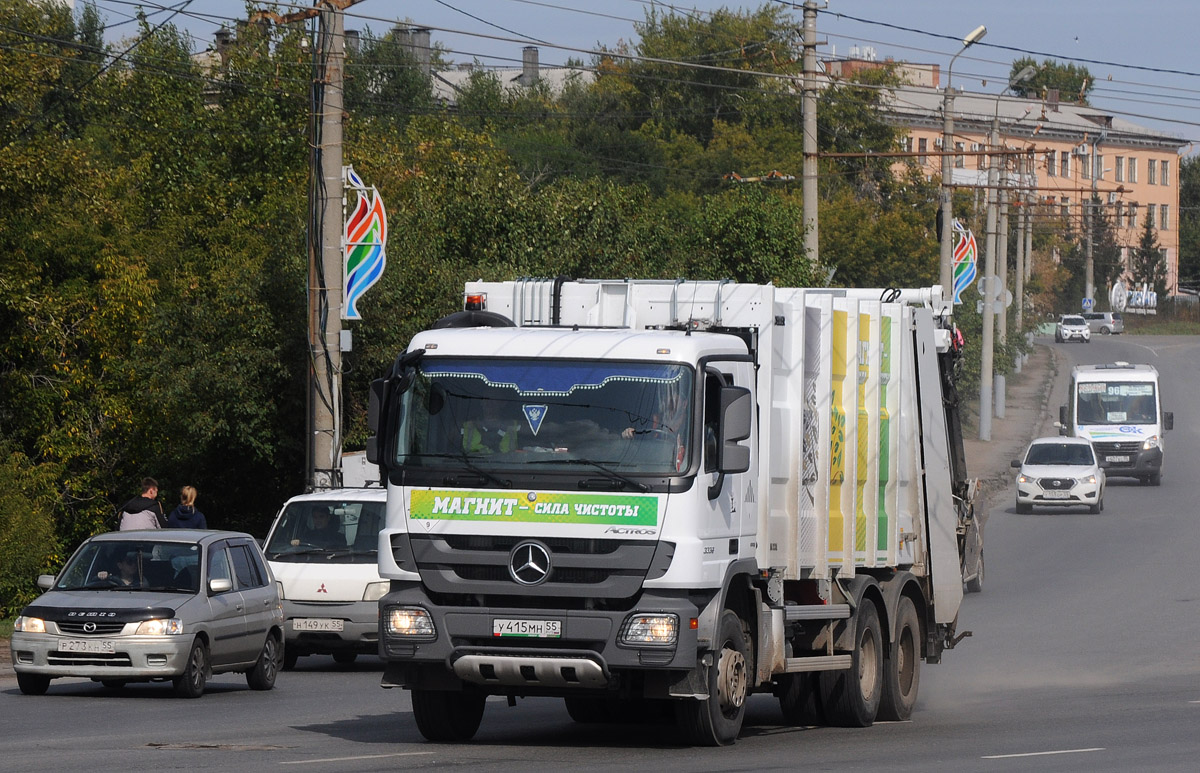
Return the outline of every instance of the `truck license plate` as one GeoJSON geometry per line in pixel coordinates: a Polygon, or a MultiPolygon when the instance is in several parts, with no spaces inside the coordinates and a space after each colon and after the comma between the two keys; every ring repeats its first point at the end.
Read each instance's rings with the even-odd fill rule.
{"type": "Polygon", "coordinates": [[[344,628],[344,621],[340,619],[306,618],[295,618],[292,622],[293,631],[319,631],[342,632],[344,628]]]}
{"type": "Polygon", "coordinates": [[[63,652],[102,653],[115,653],[115,644],[113,641],[99,640],[88,640],[68,639],[66,640],[60,640],[58,644],[58,651],[63,652]]]}
{"type": "Polygon", "coordinates": [[[1068,491],[1059,491],[1053,490],[1044,492],[1044,497],[1047,499],[1069,499],[1072,494],[1068,491]]]}
{"type": "Polygon", "coordinates": [[[561,620],[493,619],[493,637],[556,638],[561,638],[561,620]]]}
{"type": "Polygon", "coordinates": [[[1126,455],[1122,455],[1118,456],[1107,456],[1105,461],[1112,463],[1127,463],[1130,461],[1130,457],[1126,455]]]}

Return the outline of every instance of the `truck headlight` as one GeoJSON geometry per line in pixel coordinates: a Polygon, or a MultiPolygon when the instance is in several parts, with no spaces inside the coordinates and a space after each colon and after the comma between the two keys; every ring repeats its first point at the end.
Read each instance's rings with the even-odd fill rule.
{"type": "Polygon", "coordinates": [[[1143,450],[1150,450],[1158,447],[1159,443],[1159,439],[1158,436],[1151,436],[1145,440],[1142,446],[1143,450]]]}
{"type": "Polygon", "coordinates": [[[135,635],[176,635],[184,633],[184,627],[181,619],[175,618],[170,619],[154,619],[141,622],[135,632],[135,635]]]}
{"type": "Polygon", "coordinates": [[[390,581],[379,581],[370,583],[366,587],[362,599],[364,601],[377,601],[389,592],[390,585],[390,581]]]}
{"type": "Polygon", "coordinates": [[[13,630],[16,632],[35,633],[45,633],[46,631],[44,620],[40,618],[23,616],[18,616],[15,621],[13,630]]]}
{"type": "Polygon", "coordinates": [[[431,616],[425,609],[417,607],[394,607],[386,610],[386,632],[391,635],[408,638],[436,638],[436,632],[431,616]]]}
{"type": "Polygon", "coordinates": [[[632,645],[656,645],[663,646],[676,644],[678,634],[678,617],[673,614],[636,614],[627,618],[622,628],[620,640],[623,644],[632,645]]]}

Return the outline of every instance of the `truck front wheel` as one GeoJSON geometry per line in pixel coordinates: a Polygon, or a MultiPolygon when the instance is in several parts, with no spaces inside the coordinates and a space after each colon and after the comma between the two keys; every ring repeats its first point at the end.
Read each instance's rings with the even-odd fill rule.
{"type": "Polygon", "coordinates": [[[412,689],[411,697],[414,719],[423,737],[432,742],[461,742],[470,740],[476,733],[480,725],[485,705],[486,695],[473,692],[456,692],[412,689]]]}
{"type": "Polygon", "coordinates": [[[858,608],[851,668],[846,670],[821,672],[822,692],[830,725],[844,727],[866,727],[872,724],[878,712],[882,691],[884,654],[879,616],[874,603],[864,599],[858,608]]]}
{"type": "MultiPolygon", "coordinates": [[[[910,598],[902,597],[897,607],[897,624],[896,637],[885,659],[883,693],[878,713],[880,719],[894,721],[908,720],[917,701],[921,660],[921,628],[914,604],[910,598]]],[[[982,553],[980,559],[980,573],[982,573],[982,553]]]]}
{"type": "Polygon", "coordinates": [[[676,722],[686,741],[694,745],[710,746],[727,745],[736,742],[744,720],[746,701],[750,692],[750,680],[754,672],[748,629],[734,611],[724,610],[718,629],[718,647],[713,651],[714,662],[708,669],[708,698],[701,700],[682,700],[677,705],[676,722]]]}

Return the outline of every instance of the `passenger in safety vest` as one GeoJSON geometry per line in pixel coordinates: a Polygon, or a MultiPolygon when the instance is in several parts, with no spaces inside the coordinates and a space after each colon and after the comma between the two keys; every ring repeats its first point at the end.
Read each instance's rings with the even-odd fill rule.
{"type": "Polygon", "coordinates": [[[518,449],[519,420],[503,416],[505,404],[500,401],[484,399],[481,419],[466,421],[463,430],[463,450],[470,454],[484,454],[512,452],[518,449]]]}

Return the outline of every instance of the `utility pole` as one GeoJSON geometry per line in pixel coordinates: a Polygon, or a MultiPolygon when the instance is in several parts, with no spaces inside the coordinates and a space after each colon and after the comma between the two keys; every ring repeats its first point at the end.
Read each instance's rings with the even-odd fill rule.
{"type": "MultiPolygon", "coordinates": [[[[1025,255],[1025,240],[1028,221],[1028,200],[1024,191],[1026,168],[1026,157],[1022,156],[1018,158],[1018,181],[1016,190],[1017,222],[1017,237],[1015,261],[1015,286],[1014,301],[1016,305],[1015,320],[1015,329],[1019,335],[1023,330],[1023,313],[1024,281],[1026,260],[1025,255]]],[[[1015,372],[1020,373],[1023,362],[1023,355],[1017,354],[1014,361],[1015,372]]]]}
{"type": "Polygon", "coordinates": [[[816,30],[817,0],[806,0],[803,13],[803,80],[802,103],[803,124],[802,147],[803,162],[802,173],[802,202],[805,232],[804,243],[807,258],[811,261],[817,261],[819,253],[818,213],[818,166],[816,72],[816,30]]]}
{"type": "Polygon", "coordinates": [[[949,307],[953,302],[953,220],[952,201],[953,183],[952,179],[954,140],[953,115],[954,95],[952,84],[952,71],[955,60],[968,48],[986,35],[987,31],[986,26],[980,25],[962,39],[962,47],[951,59],[947,69],[947,80],[943,97],[943,119],[942,176],[940,198],[940,208],[942,229],[940,245],[940,262],[939,281],[942,287],[943,297],[949,307]]]}
{"type": "MultiPolygon", "coordinates": [[[[1007,307],[1008,237],[1009,233],[1008,212],[1009,195],[1008,188],[1009,180],[1008,161],[1005,157],[998,194],[999,208],[999,232],[998,236],[996,272],[997,278],[996,307],[998,329],[997,334],[998,343],[1001,349],[1006,345],[1007,335],[1007,307]]],[[[1006,413],[1006,377],[1003,372],[996,372],[995,377],[995,417],[1004,420],[1006,413]]]]}
{"type": "Polygon", "coordinates": [[[1092,138],[1089,162],[1091,166],[1091,193],[1085,210],[1087,233],[1085,259],[1085,297],[1094,301],[1095,293],[1093,248],[1094,250],[1095,205],[1098,177],[1102,170],[1097,151],[1102,137],[1097,136],[1092,138]]]}
{"type": "MultiPolygon", "coordinates": [[[[997,213],[996,202],[999,176],[996,156],[992,156],[989,162],[987,175],[985,256],[983,276],[979,279],[983,298],[982,304],[981,357],[978,439],[985,441],[991,441],[992,421],[994,355],[993,350],[994,322],[994,300],[996,293],[995,268],[997,244],[997,213]]],[[[996,151],[998,143],[998,118],[993,123],[989,139],[989,149],[996,151]]]]}
{"type": "Polygon", "coordinates": [[[341,8],[327,4],[320,6],[316,77],[313,86],[316,135],[311,145],[313,165],[311,175],[313,203],[309,242],[310,256],[309,307],[310,319],[310,415],[308,485],[309,490],[334,487],[339,484],[341,437],[341,370],[342,236],[342,190],[344,83],[344,20],[341,8]]]}

